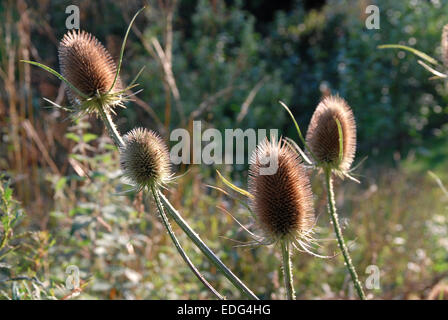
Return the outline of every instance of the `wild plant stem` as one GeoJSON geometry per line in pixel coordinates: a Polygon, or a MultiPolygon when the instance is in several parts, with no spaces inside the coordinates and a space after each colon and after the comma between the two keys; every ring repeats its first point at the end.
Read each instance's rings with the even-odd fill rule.
{"type": "Polygon", "coordinates": [[[291,265],[290,252],[289,242],[287,240],[283,239],[281,242],[282,255],[283,263],[283,269],[284,279],[287,295],[287,299],[290,300],[295,300],[295,293],[293,285],[293,278],[291,265]]]}
{"type": "Polygon", "coordinates": [[[198,234],[195,233],[188,224],[171,204],[165,196],[159,191],[158,191],[163,204],[167,208],[168,212],[173,219],[179,226],[196,245],[209,260],[225,275],[230,282],[244,294],[249,298],[255,300],[259,300],[257,296],[234,274],[224,264],[208,247],[201,239],[198,234]]]}
{"type": "MultiPolygon", "coordinates": [[[[156,191],[160,198],[164,207],[167,208],[167,211],[170,216],[209,260],[220,270],[233,285],[249,298],[255,300],[259,300],[257,296],[235,275],[224,264],[208,247],[192,229],[186,221],[182,217],[163,194],[158,190],[156,191]]],[[[99,109],[100,116],[108,130],[110,135],[118,147],[124,146],[124,142],[116,128],[110,115],[101,108],[99,109]]]]}
{"type": "Polygon", "coordinates": [[[104,123],[108,131],[110,136],[114,141],[114,142],[119,148],[123,146],[124,146],[124,142],[115,125],[111,117],[111,116],[110,112],[106,111],[104,107],[99,107],[98,110],[100,117],[104,123]]]}
{"type": "Polygon", "coordinates": [[[360,299],[365,300],[366,298],[354,266],[353,265],[348,249],[343,238],[342,231],[339,224],[337,212],[335,203],[334,194],[333,183],[331,175],[331,169],[326,169],[325,172],[327,192],[328,202],[328,207],[338,242],[341,251],[343,255],[346,266],[350,274],[356,290],[360,299]]]}
{"type": "Polygon", "coordinates": [[[151,185],[151,191],[155,200],[157,207],[162,219],[162,221],[176,248],[181,256],[185,262],[196,276],[217,298],[221,300],[225,300],[225,298],[218,292],[213,287],[203,276],[200,272],[195,266],[189,258],[183,249],[172,229],[168,219],[166,215],[158,193],[155,187],[151,185]]]}

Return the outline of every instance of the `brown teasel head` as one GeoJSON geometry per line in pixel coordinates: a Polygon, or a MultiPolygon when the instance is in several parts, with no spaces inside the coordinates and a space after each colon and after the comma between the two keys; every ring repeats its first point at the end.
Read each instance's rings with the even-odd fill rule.
{"type": "Polygon", "coordinates": [[[126,177],[140,189],[146,187],[157,186],[161,186],[170,181],[170,161],[168,149],[164,142],[155,132],[142,128],[136,128],[127,133],[123,138],[125,144],[120,149],[120,163],[126,177]]]}
{"type": "Polygon", "coordinates": [[[442,58],[442,59],[444,66],[448,68],[448,24],[443,27],[443,29],[441,39],[442,58]]]}
{"type": "Polygon", "coordinates": [[[318,162],[318,164],[324,167],[333,169],[340,172],[345,173],[349,170],[354,158],[356,149],[356,124],[353,112],[345,100],[337,96],[330,96],[323,99],[317,107],[312,117],[306,136],[307,146],[318,162]],[[341,126],[343,146],[342,147],[342,157],[340,160],[340,151],[339,130],[336,118],[341,126]]]}
{"type": "Polygon", "coordinates": [[[266,139],[258,145],[252,156],[249,172],[249,191],[253,197],[251,200],[251,207],[257,218],[261,229],[268,235],[274,239],[285,239],[296,238],[309,233],[314,222],[314,216],[313,197],[309,178],[305,168],[297,154],[288,146],[284,140],[270,142],[266,139]],[[261,169],[266,166],[259,159],[268,159],[277,159],[277,171],[273,174],[261,174],[261,169]]]}
{"type": "MultiPolygon", "coordinates": [[[[72,30],[65,34],[59,45],[59,57],[61,73],[71,84],[89,98],[98,94],[105,95],[113,85],[114,80],[117,69],[114,61],[109,53],[96,37],[87,32],[78,30],[72,30]]],[[[74,105],[82,105],[84,99],[69,87],[67,91],[70,102],[74,105]]],[[[122,90],[121,80],[118,77],[116,82],[110,93],[115,93],[122,90]]],[[[111,101],[107,101],[110,106],[120,104],[121,100],[119,96],[115,96],[111,101]]]]}

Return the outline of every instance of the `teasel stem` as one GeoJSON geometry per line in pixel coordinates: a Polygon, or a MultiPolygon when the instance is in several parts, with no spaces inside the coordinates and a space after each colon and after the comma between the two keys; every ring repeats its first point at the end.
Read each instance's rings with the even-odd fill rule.
{"type": "MultiPolygon", "coordinates": [[[[231,283],[245,295],[249,298],[255,300],[259,300],[257,296],[226,266],[200,238],[172,205],[166,197],[158,190],[155,191],[161,200],[163,206],[166,208],[169,215],[209,260],[222,272],[231,283]]],[[[124,142],[117,130],[110,115],[101,108],[100,115],[112,138],[118,147],[124,146],[124,142]]]]}
{"type": "Polygon", "coordinates": [[[102,106],[98,107],[98,112],[108,131],[110,136],[113,140],[117,147],[121,147],[124,146],[124,142],[115,125],[112,119],[110,112],[106,111],[104,107],[102,106]]]}
{"type": "Polygon", "coordinates": [[[331,175],[331,169],[327,168],[325,171],[326,185],[327,189],[328,205],[329,211],[332,221],[340,249],[343,255],[346,266],[350,274],[356,290],[361,300],[365,300],[366,298],[364,293],[356,271],[354,267],[347,247],[343,238],[342,231],[339,224],[336,208],[334,195],[333,182],[331,175]]]}
{"type": "Polygon", "coordinates": [[[289,243],[286,239],[282,239],[281,242],[282,255],[283,263],[283,268],[284,280],[286,289],[287,297],[288,300],[295,300],[295,292],[293,284],[293,278],[291,265],[290,252],[290,248],[289,243]]]}
{"type": "Polygon", "coordinates": [[[182,217],[179,213],[171,204],[165,196],[159,191],[158,192],[163,204],[167,209],[170,215],[173,219],[179,226],[195,244],[208,259],[221,271],[231,283],[245,295],[249,298],[253,300],[259,300],[257,296],[234,274],[232,272],[208,247],[201,239],[198,234],[193,231],[189,225],[182,217]]]}
{"type": "Polygon", "coordinates": [[[182,247],[174,233],[172,229],[168,219],[165,213],[164,208],[160,200],[159,194],[154,186],[151,186],[151,191],[155,200],[158,210],[162,218],[162,221],[179,253],[185,262],[196,276],[217,298],[221,300],[225,300],[225,298],[218,292],[213,287],[203,276],[200,272],[194,265],[185,252],[182,247]]]}

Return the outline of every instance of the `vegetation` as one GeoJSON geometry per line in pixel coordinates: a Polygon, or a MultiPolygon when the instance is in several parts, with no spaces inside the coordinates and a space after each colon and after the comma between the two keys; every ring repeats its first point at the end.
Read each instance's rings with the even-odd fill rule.
{"type": "MultiPolygon", "coordinates": [[[[322,6],[312,7],[296,0],[266,16],[259,14],[264,2],[249,5],[240,1],[134,1],[131,5],[105,0],[80,3],[81,28],[97,36],[117,63],[123,38],[132,17],[143,5],[147,6],[131,27],[119,76],[123,83],[129,85],[144,65],[134,92],[143,89],[112,116],[117,128],[123,134],[138,126],[157,131],[169,146],[169,133],[178,127],[193,131],[192,120],[201,120],[204,128],[279,128],[281,134],[302,144],[294,124],[278,100],[287,104],[302,130],[306,130],[320,98],[338,94],[348,102],[356,119],[356,152],[351,179],[330,179],[332,167],[310,173],[317,219],[314,236],[319,242],[315,248],[326,260],[304,252],[292,252],[290,263],[293,277],[284,286],[282,264],[288,265],[287,246],[241,246],[254,240],[245,228],[255,224],[242,189],[247,190],[249,165],[182,165],[171,167],[177,177],[158,202],[159,190],[132,191],[123,178],[117,139],[111,139],[101,117],[82,115],[73,120],[70,112],[49,104],[68,105],[65,84],[42,69],[19,61],[37,61],[59,72],[58,46],[65,33],[66,1],[1,1],[0,6],[0,298],[5,299],[211,299],[217,297],[193,274],[171,241],[174,234],[193,264],[216,291],[227,298],[246,298],[222,273],[215,261],[206,259],[186,231],[171,219],[173,232],[169,235],[160,204],[172,218],[171,203],[215,255],[261,299],[283,299],[287,296],[302,299],[337,299],[358,298],[359,287],[353,285],[335,236],[330,216],[337,206],[340,227],[363,290],[368,299],[421,299],[446,297],[438,293],[448,280],[448,197],[443,183],[447,181],[448,93],[445,79],[429,80],[432,74],[418,65],[418,58],[405,50],[378,50],[383,43],[411,46],[442,62],[444,58],[440,42],[448,3],[438,2],[376,0],[381,12],[381,30],[365,29],[365,1],[329,0],[322,6]],[[367,288],[372,264],[380,269],[380,288],[367,288]],[[70,265],[79,268],[79,287],[67,285],[73,274],[70,265]],[[336,193],[327,198],[326,185],[336,193]]],[[[447,72],[441,63],[439,72],[447,72]]]]}

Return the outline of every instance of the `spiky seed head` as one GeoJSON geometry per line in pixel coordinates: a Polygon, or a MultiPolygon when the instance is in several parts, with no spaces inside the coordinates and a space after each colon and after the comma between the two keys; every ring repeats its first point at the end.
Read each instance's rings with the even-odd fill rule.
{"type": "Polygon", "coordinates": [[[142,128],[136,128],[127,133],[124,137],[124,145],[120,149],[120,163],[126,177],[139,188],[155,186],[161,186],[168,182],[170,178],[170,162],[169,153],[167,147],[163,141],[155,132],[142,128]]]}
{"type": "Polygon", "coordinates": [[[442,58],[442,59],[444,66],[448,68],[448,24],[443,27],[443,29],[441,39],[442,58]]]}
{"type": "MultiPolygon", "coordinates": [[[[121,104],[121,97],[115,93],[122,91],[122,85],[119,77],[110,93],[109,90],[113,84],[117,68],[110,54],[100,42],[89,32],[72,30],[65,34],[59,45],[59,57],[61,73],[67,80],[86,96],[90,98],[97,96],[103,96],[101,101],[107,103],[108,108],[121,104]]],[[[69,99],[73,105],[82,106],[85,104],[85,99],[69,87],[67,90],[69,99]]]]}
{"type": "Polygon", "coordinates": [[[313,198],[308,175],[305,168],[297,154],[288,146],[284,140],[277,141],[273,140],[270,142],[266,139],[258,145],[252,156],[249,172],[249,191],[253,196],[251,203],[251,207],[257,218],[260,226],[263,231],[273,239],[288,239],[307,234],[311,230],[314,220],[314,215],[313,198]],[[259,159],[277,159],[277,171],[273,174],[260,174],[262,168],[266,166],[259,159]]]}
{"type": "Polygon", "coordinates": [[[337,96],[330,96],[323,99],[318,105],[312,117],[306,136],[306,142],[312,153],[317,159],[319,165],[333,169],[340,172],[345,173],[349,170],[354,158],[356,149],[356,124],[353,112],[345,100],[337,96]],[[340,152],[339,131],[336,119],[340,122],[343,140],[342,159],[340,159],[340,152]]]}

